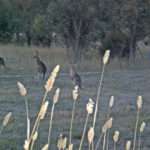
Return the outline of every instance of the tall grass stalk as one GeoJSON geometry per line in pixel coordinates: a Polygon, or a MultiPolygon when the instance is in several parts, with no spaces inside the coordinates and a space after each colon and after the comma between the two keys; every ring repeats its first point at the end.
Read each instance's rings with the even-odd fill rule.
{"type": "Polygon", "coordinates": [[[48,146],[50,147],[51,131],[52,129],[53,118],[55,106],[58,101],[60,92],[60,90],[58,87],[55,92],[55,94],[53,98],[53,105],[52,106],[50,118],[49,125],[48,139],[48,146]]]}
{"type": "Polygon", "coordinates": [[[85,135],[87,126],[89,115],[90,114],[87,114],[85,123],[82,135],[79,147],[79,150],[83,149],[82,148],[82,146],[84,139],[85,135]]]}
{"type": "Polygon", "coordinates": [[[87,113],[86,120],[85,122],[83,131],[82,136],[80,141],[79,150],[83,149],[82,148],[83,143],[85,135],[88,122],[89,116],[89,115],[93,113],[94,103],[92,99],[90,97],[89,101],[86,106],[87,113]]]}
{"type": "Polygon", "coordinates": [[[28,100],[26,96],[27,95],[27,91],[25,87],[22,83],[18,81],[17,83],[19,90],[21,96],[24,97],[25,104],[26,116],[26,122],[27,126],[26,124],[27,128],[27,129],[26,133],[27,132],[26,134],[27,138],[26,136],[27,140],[29,140],[30,132],[30,124],[29,111],[29,107],[28,100]]]}
{"type": "Polygon", "coordinates": [[[119,139],[120,132],[119,131],[115,131],[113,137],[114,146],[114,150],[116,150],[117,147],[117,143],[119,139]]]}
{"type": "Polygon", "coordinates": [[[76,102],[78,98],[79,94],[79,87],[77,86],[75,86],[72,92],[73,99],[73,103],[71,117],[70,127],[69,134],[69,145],[72,144],[72,133],[74,118],[76,106],[76,102]]]}
{"type": "Polygon", "coordinates": [[[140,127],[139,133],[138,146],[138,150],[141,150],[141,136],[144,131],[146,124],[147,123],[143,122],[142,123],[140,127]]]}
{"type": "MultiPolygon", "coordinates": [[[[108,120],[111,114],[111,111],[114,104],[114,96],[111,96],[109,101],[109,105],[107,113],[107,118],[108,120]]],[[[109,137],[110,133],[109,129],[106,133],[106,150],[109,150],[109,137]]]]}
{"type": "Polygon", "coordinates": [[[106,51],[103,58],[103,64],[102,71],[100,79],[98,88],[97,93],[96,101],[95,108],[94,116],[93,121],[93,128],[95,128],[96,121],[98,109],[99,103],[99,99],[101,94],[102,86],[103,79],[104,77],[105,67],[108,62],[110,55],[110,50],[106,50],[106,51]]]}
{"type": "Polygon", "coordinates": [[[137,109],[136,122],[134,132],[133,146],[133,150],[137,149],[136,148],[136,144],[137,134],[137,130],[140,116],[140,113],[142,106],[143,103],[142,96],[138,96],[137,101],[137,109]]]}

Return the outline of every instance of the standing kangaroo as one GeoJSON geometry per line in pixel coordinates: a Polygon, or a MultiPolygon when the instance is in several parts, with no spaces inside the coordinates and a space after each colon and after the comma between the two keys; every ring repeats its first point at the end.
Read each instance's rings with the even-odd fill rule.
{"type": "Polygon", "coordinates": [[[70,70],[70,74],[71,80],[72,80],[74,85],[79,87],[81,90],[82,86],[82,81],[80,75],[76,72],[75,68],[71,65],[70,70]]]}
{"type": "Polygon", "coordinates": [[[0,57],[0,67],[6,68],[5,67],[5,62],[3,57],[0,57]]]}
{"type": "Polygon", "coordinates": [[[47,73],[47,68],[44,62],[40,59],[39,53],[37,50],[33,58],[35,58],[36,59],[37,67],[38,74],[42,74],[42,78],[45,79],[46,71],[47,73]]]}

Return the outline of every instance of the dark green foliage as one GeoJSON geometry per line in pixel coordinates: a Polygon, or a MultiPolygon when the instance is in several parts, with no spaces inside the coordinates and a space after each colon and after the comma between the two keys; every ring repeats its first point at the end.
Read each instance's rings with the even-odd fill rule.
{"type": "Polygon", "coordinates": [[[150,34],[149,28],[150,24],[150,4],[149,0],[128,0],[124,1],[120,0],[106,0],[104,1],[94,0],[39,0],[0,0],[0,42],[8,42],[12,41],[21,42],[21,38],[19,33],[24,33],[24,41],[29,45],[33,44],[46,46],[50,46],[53,41],[52,33],[54,32],[57,34],[57,38],[59,42],[67,47],[68,51],[68,57],[73,56],[74,61],[80,60],[85,53],[88,47],[93,43],[97,41],[101,41],[103,45],[100,49],[100,53],[103,53],[104,49],[111,48],[113,56],[117,55],[123,57],[129,57],[129,55],[135,55],[136,47],[136,42],[141,39],[150,34]],[[13,39],[15,34],[17,39],[13,39]]]}

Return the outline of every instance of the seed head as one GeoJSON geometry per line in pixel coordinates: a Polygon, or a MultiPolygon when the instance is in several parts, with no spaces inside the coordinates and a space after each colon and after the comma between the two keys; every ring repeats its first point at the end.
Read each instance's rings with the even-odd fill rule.
{"type": "Polygon", "coordinates": [[[118,142],[120,133],[119,131],[115,131],[114,134],[113,139],[115,143],[118,142]]]}
{"type": "Polygon", "coordinates": [[[140,127],[140,133],[143,133],[146,125],[145,121],[144,123],[143,121],[140,127]]]}
{"type": "Polygon", "coordinates": [[[67,150],[73,150],[73,144],[69,144],[69,146],[67,150]]]}
{"type": "Polygon", "coordinates": [[[142,107],[143,101],[142,96],[138,96],[137,101],[137,107],[139,111],[142,107]]]}
{"type": "Polygon", "coordinates": [[[27,92],[27,91],[25,87],[22,83],[18,81],[17,83],[19,90],[20,95],[22,96],[26,96],[27,92]]]}
{"type": "Polygon", "coordinates": [[[36,141],[38,136],[38,132],[36,131],[33,136],[32,139],[34,141],[36,141]]]}
{"type": "Polygon", "coordinates": [[[106,65],[108,63],[110,55],[110,50],[106,50],[104,55],[103,58],[103,64],[106,65]]]}
{"type": "Polygon", "coordinates": [[[6,114],[4,118],[2,123],[3,127],[6,127],[10,120],[12,116],[12,112],[10,112],[6,114]]]}
{"type": "Polygon", "coordinates": [[[126,144],[126,149],[124,150],[130,150],[131,146],[131,141],[127,141],[126,144]]]}
{"type": "Polygon", "coordinates": [[[91,127],[90,128],[88,131],[88,141],[90,145],[94,139],[94,129],[95,128],[91,127]]]}
{"type": "Polygon", "coordinates": [[[60,89],[58,88],[57,88],[54,95],[53,99],[53,103],[56,104],[58,102],[60,93],[60,89]]]}
{"type": "Polygon", "coordinates": [[[41,107],[41,109],[39,113],[40,118],[41,120],[44,119],[45,116],[48,108],[49,102],[47,101],[43,103],[41,107]]]}
{"type": "Polygon", "coordinates": [[[75,86],[72,92],[73,100],[77,100],[79,96],[79,87],[77,86],[75,86]]]}
{"type": "Polygon", "coordinates": [[[53,70],[47,81],[45,85],[45,90],[48,92],[50,92],[54,85],[55,81],[56,78],[60,69],[60,67],[58,64],[53,70]]]}
{"type": "Polygon", "coordinates": [[[86,111],[87,109],[88,114],[92,114],[93,113],[94,103],[92,99],[90,97],[89,101],[86,106],[86,111]]]}
{"type": "Polygon", "coordinates": [[[42,148],[41,150],[48,150],[49,146],[48,144],[45,144],[42,148]]]}
{"type": "Polygon", "coordinates": [[[29,150],[29,141],[27,140],[26,139],[23,147],[24,147],[24,150],[29,150]]]}
{"type": "Polygon", "coordinates": [[[109,104],[109,108],[112,108],[114,104],[114,96],[111,96],[110,99],[109,104]]]}

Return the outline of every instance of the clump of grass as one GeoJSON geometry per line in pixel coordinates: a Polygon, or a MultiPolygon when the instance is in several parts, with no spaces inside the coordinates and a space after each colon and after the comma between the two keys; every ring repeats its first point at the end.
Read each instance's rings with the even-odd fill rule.
{"type": "Polygon", "coordinates": [[[35,133],[37,131],[40,124],[40,122],[43,118],[44,119],[48,106],[48,101],[45,102],[46,99],[48,94],[52,89],[54,85],[56,78],[60,69],[60,67],[58,64],[53,70],[47,81],[45,85],[45,90],[44,97],[43,97],[39,112],[38,113],[32,129],[29,139],[26,139],[25,141],[24,148],[25,150],[29,150],[31,145],[32,145],[33,140],[32,140],[35,133]]]}
{"type": "Polygon", "coordinates": [[[72,92],[73,100],[72,112],[70,125],[69,136],[69,144],[72,144],[72,131],[74,119],[76,104],[77,99],[78,101],[79,93],[79,87],[77,86],[75,86],[72,92]]]}
{"type": "Polygon", "coordinates": [[[136,122],[134,132],[133,146],[133,150],[137,149],[136,148],[136,144],[137,134],[137,130],[140,116],[140,114],[142,107],[143,101],[142,96],[138,96],[137,99],[137,111],[136,122]]]}
{"type": "Polygon", "coordinates": [[[89,117],[89,115],[93,113],[94,103],[92,99],[90,98],[88,103],[87,104],[86,108],[87,112],[86,119],[84,126],[84,127],[82,135],[80,142],[79,149],[80,150],[82,149],[82,146],[84,139],[87,126],[89,117]]]}

